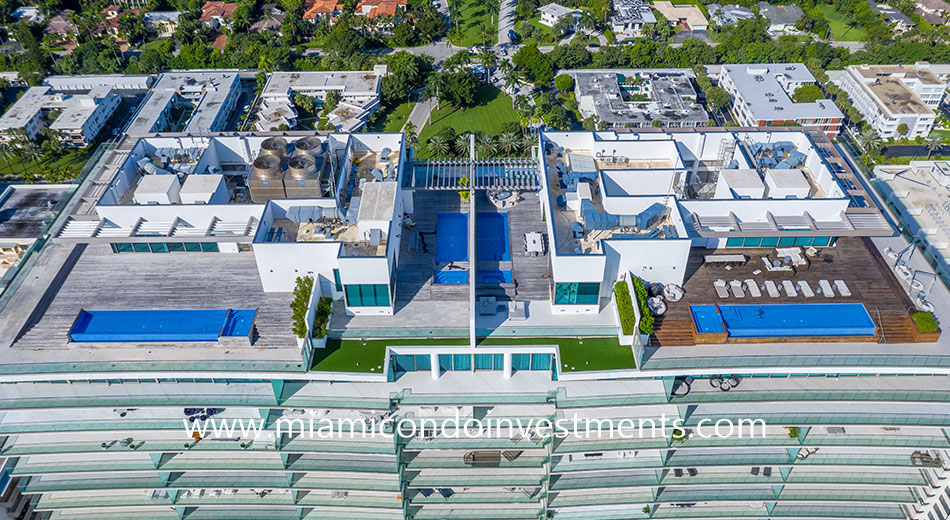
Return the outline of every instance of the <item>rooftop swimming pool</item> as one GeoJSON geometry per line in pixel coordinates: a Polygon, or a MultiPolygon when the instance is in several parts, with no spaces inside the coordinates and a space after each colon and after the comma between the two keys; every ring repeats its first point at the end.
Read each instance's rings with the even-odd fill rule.
{"type": "Polygon", "coordinates": [[[511,270],[493,269],[479,269],[477,272],[477,282],[480,284],[495,284],[512,283],[513,279],[511,270]]]}
{"type": "Polygon", "coordinates": [[[460,285],[467,284],[469,280],[468,270],[439,270],[433,272],[433,283],[443,285],[460,285]]]}
{"type": "Polygon", "coordinates": [[[445,263],[468,260],[467,238],[468,234],[468,219],[466,214],[455,212],[439,212],[437,216],[436,231],[436,262],[445,263]]]}
{"type": "Polygon", "coordinates": [[[726,332],[733,337],[844,336],[873,336],[876,331],[876,326],[862,303],[816,303],[814,304],[777,304],[719,305],[717,310],[717,305],[692,305],[690,308],[697,331],[703,333],[726,332]]]}
{"type": "Polygon", "coordinates": [[[508,217],[506,213],[488,212],[478,212],[476,221],[477,225],[476,231],[477,235],[477,261],[511,261],[511,255],[508,228],[508,217]]]}
{"type": "Polygon", "coordinates": [[[198,310],[81,310],[70,332],[70,339],[75,342],[197,342],[202,341],[213,342],[222,337],[236,337],[249,336],[256,313],[256,309],[200,309],[198,310]]]}

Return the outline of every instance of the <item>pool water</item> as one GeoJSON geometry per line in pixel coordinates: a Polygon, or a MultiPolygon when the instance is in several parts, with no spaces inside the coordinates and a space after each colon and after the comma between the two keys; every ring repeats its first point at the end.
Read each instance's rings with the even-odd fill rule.
{"type": "Polygon", "coordinates": [[[467,270],[441,270],[433,272],[433,283],[443,285],[458,285],[467,284],[469,279],[468,272],[467,270]]]}
{"type": "Polygon", "coordinates": [[[511,261],[511,256],[508,228],[508,218],[506,213],[486,212],[478,212],[477,217],[477,261],[511,261]]]}
{"type": "Polygon", "coordinates": [[[873,336],[876,331],[876,326],[862,303],[839,303],[819,304],[806,304],[719,305],[716,313],[716,305],[690,306],[698,332],[721,332],[720,324],[724,325],[729,336],[742,337],[832,336],[873,336]]]}
{"type": "Polygon", "coordinates": [[[73,342],[171,342],[216,341],[222,336],[228,337],[249,336],[257,310],[251,309],[192,309],[190,310],[81,310],[69,334],[73,342]]]}
{"type": "Polygon", "coordinates": [[[495,284],[512,283],[513,279],[511,270],[491,269],[481,269],[477,271],[477,280],[479,284],[495,284]]]}
{"type": "Polygon", "coordinates": [[[468,219],[466,214],[454,212],[439,212],[437,216],[436,233],[436,262],[445,263],[468,260],[467,238],[468,234],[468,219]]]}

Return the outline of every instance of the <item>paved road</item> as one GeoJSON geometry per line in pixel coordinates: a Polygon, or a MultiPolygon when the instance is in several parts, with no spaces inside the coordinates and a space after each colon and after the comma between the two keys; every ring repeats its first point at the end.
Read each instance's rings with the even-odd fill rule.
{"type": "Polygon", "coordinates": [[[498,45],[504,45],[512,43],[507,32],[514,29],[515,7],[518,0],[501,0],[500,12],[498,20],[498,33],[497,37],[498,45]]]}
{"type": "Polygon", "coordinates": [[[427,120],[431,111],[434,109],[436,102],[435,98],[430,98],[415,104],[407,120],[412,122],[416,130],[417,134],[421,132],[424,124],[427,120]]]}

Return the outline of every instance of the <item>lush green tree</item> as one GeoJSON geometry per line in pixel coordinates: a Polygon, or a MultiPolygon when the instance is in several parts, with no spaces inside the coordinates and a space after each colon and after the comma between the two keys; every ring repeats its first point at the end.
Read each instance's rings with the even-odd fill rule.
{"type": "Polygon", "coordinates": [[[897,130],[898,134],[902,136],[906,136],[909,131],[907,124],[903,123],[902,123],[898,125],[897,130]]]}
{"type": "Polygon", "coordinates": [[[423,86],[427,75],[431,70],[431,63],[425,58],[411,54],[405,51],[399,51],[386,58],[386,63],[388,67],[388,74],[383,78],[381,90],[383,100],[390,104],[394,104],[408,99],[410,92],[423,86]]]}
{"type": "Polygon", "coordinates": [[[574,80],[570,75],[566,74],[560,74],[555,78],[554,83],[555,88],[564,91],[569,91],[573,89],[574,85],[574,80]]]}
{"type": "Polygon", "coordinates": [[[552,104],[543,110],[542,116],[546,124],[558,130],[568,130],[571,125],[571,120],[566,109],[559,105],[555,104],[552,104]]]}
{"type": "Polygon", "coordinates": [[[460,107],[469,106],[475,103],[478,88],[478,84],[473,75],[465,71],[460,72],[444,74],[444,86],[441,91],[441,95],[440,100],[448,102],[453,106],[460,107]]]}
{"type": "Polygon", "coordinates": [[[313,117],[316,109],[314,99],[310,96],[298,92],[293,99],[294,105],[297,110],[301,112],[304,117],[313,117]]]}
{"type": "Polygon", "coordinates": [[[876,132],[872,129],[868,129],[857,136],[857,143],[864,149],[864,157],[865,163],[869,163],[870,156],[875,155],[883,148],[883,142],[876,132]]]}
{"type": "Polygon", "coordinates": [[[497,146],[493,136],[486,134],[480,134],[476,140],[476,148],[482,158],[494,156],[497,151],[497,146]]]}
{"type": "Polygon", "coordinates": [[[797,103],[812,103],[819,99],[824,99],[824,94],[821,89],[821,88],[814,84],[807,84],[799,87],[793,92],[792,100],[797,103]]]}
{"type": "Polygon", "coordinates": [[[442,157],[446,155],[449,147],[447,141],[440,135],[433,135],[426,141],[426,146],[430,154],[436,157],[442,157]]]}
{"type": "Polygon", "coordinates": [[[527,45],[522,47],[512,58],[514,64],[523,70],[528,79],[540,86],[549,84],[553,80],[554,74],[553,68],[550,59],[539,51],[536,45],[527,45]]]}
{"type": "Polygon", "coordinates": [[[337,107],[342,98],[342,94],[338,91],[334,90],[330,90],[326,95],[323,104],[323,112],[328,113],[337,107]]]}
{"type": "Polygon", "coordinates": [[[717,86],[705,90],[707,102],[713,110],[718,111],[729,106],[731,100],[730,96],[726,90],[717,86]]]}

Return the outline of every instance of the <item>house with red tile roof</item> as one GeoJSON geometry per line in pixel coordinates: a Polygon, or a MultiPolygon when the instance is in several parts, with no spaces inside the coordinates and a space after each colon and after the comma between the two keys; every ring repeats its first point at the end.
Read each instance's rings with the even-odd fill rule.
{"type": "Polygon", "coordinates": [[[332,21],[342,12],[343,6],[338,0],[310,0],[304,4],[304,13],[301,18],[315,24],[321,19],[328,18],[332,21]]]}
{"type": "Polygon", "coordinates": [[[207,1],[203,6],[201,15],[198,21],[214,30],[218,30],[221,26],[230,27],[233,19],[233,14],[237,6],[237,3],[228,3],[220,1],[207,1]]]}
{"type": "Polygon", "coordinates": [[[406,10],[407,0],[360,0],[355,9],[354,16],[362,16],[371,20],[382,17],[391,17],[394,21],[387,27],[374,26],[370,31],[377,31],[388,32],[402,17],[406,10]]]}

